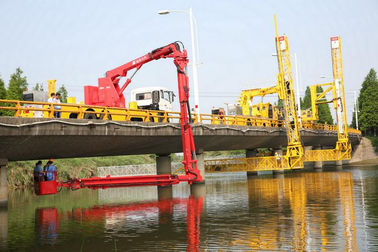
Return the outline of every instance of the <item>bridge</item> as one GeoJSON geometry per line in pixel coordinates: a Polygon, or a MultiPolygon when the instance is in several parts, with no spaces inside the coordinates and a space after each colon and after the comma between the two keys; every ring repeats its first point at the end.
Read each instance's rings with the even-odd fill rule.
{"type": "MultiPolygon", "coordinates": [[[[77,105],[67,104],[67,109],[62,103],[62,115],[76,105],[76,111],[81,111],[78,118],[84,118],[88,115],[96,115],[89,119],[59,119],[53,118],[54,110],[52,104],[39,104],[44,107],[29,108],[17,103],[15,107],[7,106],[0,109],[14,111],[14,117],[0,117],[0,203],[7,200],[7,190],[6,167],[7,161],[35,160],[35,159],[85,157],[142,154],[157,154],[156,162],[158,174],[171,173],[170,153],[182,152],[179,112],[134,111],[120,108],[117,112],[104,110],[100,112],[84,111],[85,105],[77,105]],[[47,113],[41,118],[27,117],[26,113],[33,110],[47,113]],[[112,121],[112,117],[119,116],[124,120],[112,121]],[[132,121],[135,117],[143,119],[140,121],[132,121]]],[[[286,130],[284,126],[284,121],[244,116],[206,115],[194,118],[193,129],[199,168],[204,175],[205,173],[204,151],[229,150],[246,149],[246,157],[255,157],[257,148],[272,148],[278,151],[287,144],[286,130]]],[[[326,125],[307,122],[302,124],[300,132],[303,145],[312,148],[334,148],[337,140],[337,129],[335,125],[326,125]]],[[[353,147],[358,145],[361,138],[361,132],[349,128],[349,139],[353,147]]],[[[321,162],[317,162],[317,166],[321,168],[321,162]]]]}
{"type": "MultiPolygon", "coordinates": [[[[182,151],[180,124],[174,123],[132,122],[106,121],[78,119],[28,118],[0,117],[0,159],[5,159],[11,161],[46,159],[51,157],[62,158],[147,154],[166,155],[182,151]]],[[[193,130],[197,152],[202,153],[206,151],[251,149],[262,148],[280,148],[287,143],[285,128],[281,127],[244,126],[221,124],[208,124],[198,123],[193,125],[193,130]]],[[[334,146],[337,140],[337,131],[321,129],[320,125],[312,124],[313,127],[302,128],[301,133],[304,146],[334,146]]],[[[349,135],[352,146],[359,143],[361,135],[352,131],[349,135]]]]}
{"type": "MultiPolygon", "coordinates": [[[[75,119],[60,119],[50,118],[54,113],[49,113],[49,118],[23,118],[21,113],[16,117],[0,117],[0,204],[7,203],[8,195],[6,167],[8,161],[46,159],[51,157],[58,158],[105,156],[157,153],[156,164],[158,174],[171,173],[171,162],[169,154],[182,151],[180,125],[177,121],[178,116],[166,113],[161,116],[164,122],[148,122],[150,114],[149,112],[142,122],[130,121],[111,121],[107,116],[100,118],[103,120],[75,119]]],[[[283,121],[248,117],[212,115],[203,115],[194,119],[193,130],[196,146],[198,164],[201,174],[205,175],[204,151],[227,150],[236,150],[245,149],[247,157],[255,156],[257,148],[273,148],[279,150],[288,143],[283,121]]],[[[300,131],[303,145],[318,148],[334,148],[337,138],[337,131],[336,126],[311,123],[303,123],[300,131]]],[[[360,141],[362,133],[350,128],[349,137],[350,141],[355,147],[360,141]]],[[[159,195],[172,194],[171,188],[159,188],[159,195]]],[[[18,105],[15,109],[20,110],[26,109],[18,105]]],[[[130,119],[131,111],[126,111],[129,115],[126,119],[130,119]]],[[[202,187],[193,190],[202,191],[202,187]]],[[[249,174],[256,174],[256,172],[249,172],[249,174]]]]}

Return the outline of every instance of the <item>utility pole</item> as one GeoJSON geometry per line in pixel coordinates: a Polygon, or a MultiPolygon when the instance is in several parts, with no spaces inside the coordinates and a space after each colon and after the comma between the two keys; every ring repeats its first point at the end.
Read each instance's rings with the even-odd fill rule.
{"type": "Polygon", "coordinates": [[[357,131],[359,129],[358,118],[358,114],[359,110],[358,112],[357,99],[357,92],[355,91],[353,91],[354,97],[354,105],[355,115],[356,127],[357,131]]]}

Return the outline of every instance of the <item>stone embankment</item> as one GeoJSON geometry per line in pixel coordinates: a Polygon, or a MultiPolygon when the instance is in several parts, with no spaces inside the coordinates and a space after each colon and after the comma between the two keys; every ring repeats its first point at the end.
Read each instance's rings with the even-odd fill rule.
{"type": "Polygon", "coordinates": [[[352,154],[352,158],[349,163],[353,164],[362,162],[367,163],[365,162],[378,164],[378,157],[375,151],[375,149],[371,142],[368,138],[364,137],[363,136],[360,143],[352,154]]]}

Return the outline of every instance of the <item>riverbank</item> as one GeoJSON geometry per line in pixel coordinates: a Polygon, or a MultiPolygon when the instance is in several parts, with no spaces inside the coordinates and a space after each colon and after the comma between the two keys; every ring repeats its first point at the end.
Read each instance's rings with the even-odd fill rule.
{"type": "MultiPolygon", "coordinates": [[[[66,180],[74,178],[85,178],[97,175],[97,167],[108,166],[114,166],[136,164],[155,163],[155,155],[132,155],[130,156],[97,157],[87,158],[59,159],[54,160],[54,164],[58,167],[58,177],[63,180],[66,180]]],[[[30,161],[16,161],[8,163],[8,180],[9,188],[19,188],[28,187],[33,185],[33,170],[37,160],[30,161]]],[[[44,165],[48,160],[42,160],[44,165]]]]}
{"type": "MultiPolygon", "coordinates": [[[[82,158],[62,159],[55,159],[54,163],[58,168],[58,177],[63,180],[67,180],[75,178],[86,178],[94,176],[98,176],[97,171],[97,167],[117,166],[132,165],[151,164],[155,164],[156,155],[135,155],[123,156],[101,157],[82,158]]],[[[32,160],[30,161],[14,161],[8,163],[8,172],[7,176],[8,180],[9,188],[13,189],[20,188],[31,187],[33,184],[33,170],[37,160],[32,160]]],[[[222,156],[226,157],[242,155],[245,151],[238,150],[236,151],[220,151],[206,152],[204,157],[215,157],[222,156]]],[[[172,162],[182,162],[182,156],[175,154],[171,154],[172,162]]],[[[42,160],[43,166],[48,160],[42,160]]]]}

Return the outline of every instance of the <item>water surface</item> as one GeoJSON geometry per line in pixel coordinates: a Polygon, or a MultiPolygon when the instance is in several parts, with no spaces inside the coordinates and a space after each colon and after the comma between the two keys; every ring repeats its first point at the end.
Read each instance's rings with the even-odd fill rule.
{"type": "Polygon", "coordinates": [[[278,176],[261,176],[248,178],[242,173],[211,176],[207,178],[206,189],[207,194],[200,197],[190,196],[189,186],[185,184],[174,186],[172,199],[158,200],[156,187],[107,189],[95,191],[91,190],[63,191],[56,195],[39,197],[28,191],[10,191],[8,209],[0,209],[0,250],[21,251],[140,251],[195,250],[226,251],[234,250],[245,251],[265,250],[272,251],[292,250],[299,251],[378,251],[378,167],[352,167],[339,171],[333,170],[321,172],[302,171],[278,176]]]}

